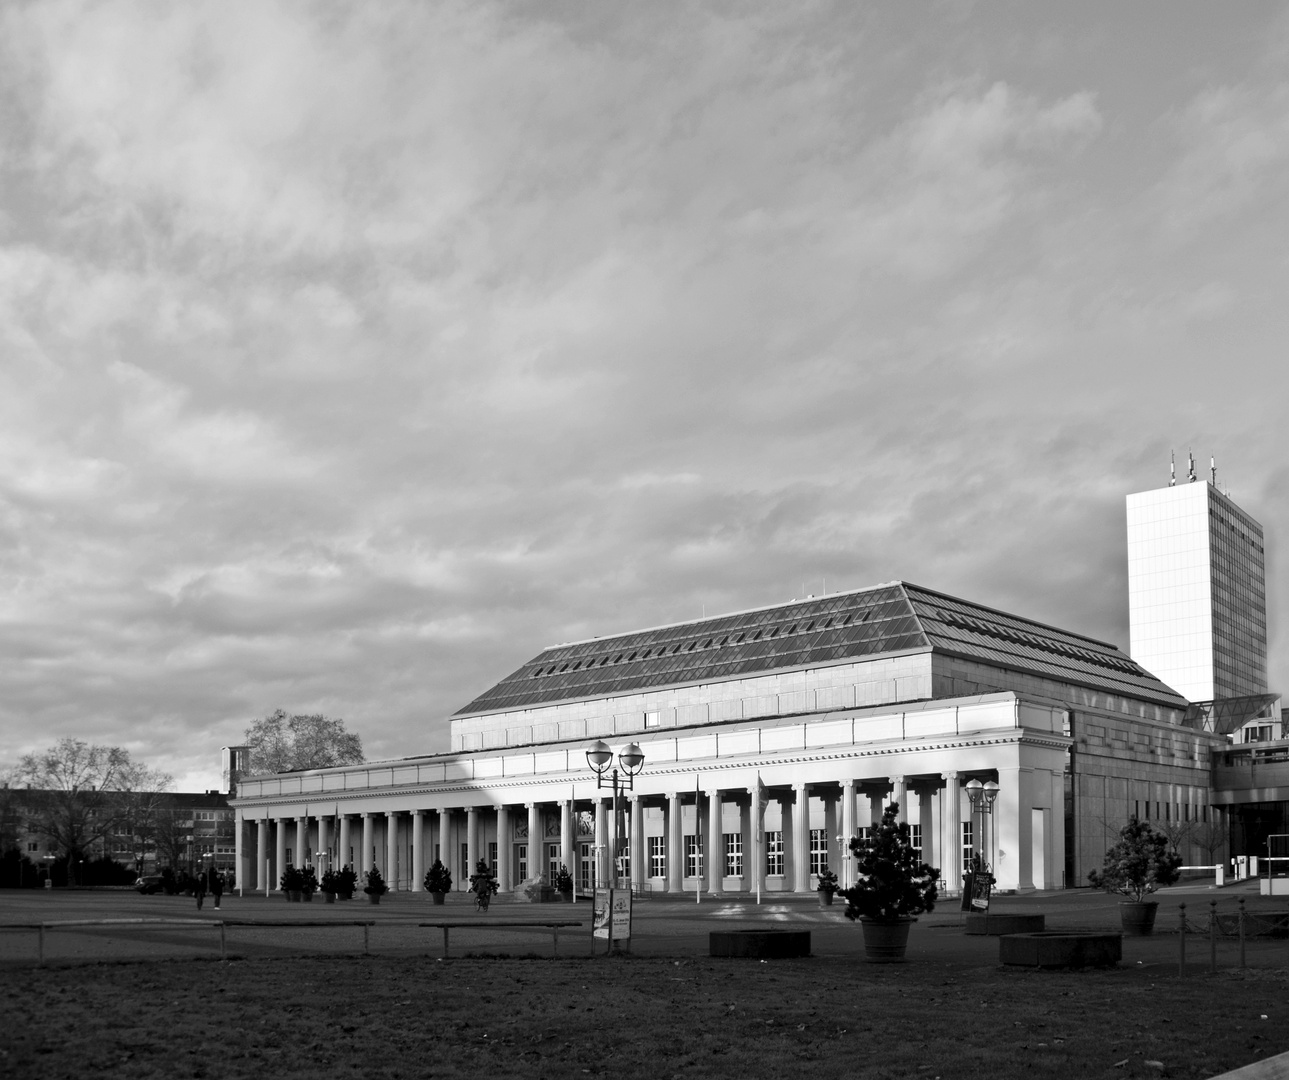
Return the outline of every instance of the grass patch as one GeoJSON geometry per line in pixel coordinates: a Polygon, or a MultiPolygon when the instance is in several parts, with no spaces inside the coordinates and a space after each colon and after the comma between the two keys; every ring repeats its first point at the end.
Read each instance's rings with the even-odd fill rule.
{"type": "Polygon", "coordinates": [[[559,1077],[670,1078],[808,1076],[812,1078],[966,1078],[1207,1077],[1289,1049],[1286,971],[1177,976],[1133,967],[1101,972],[1056,973],[925,963],[873,967],[842,958],[773,961],[637,958],[476,958],[307,957],[277,960],[159,962],[9,970],[1,990],[0,1071],[10,1076],[114,1074],[135,1077],[199,1077],[358,1075],[369,1077],[559,1077]]]}

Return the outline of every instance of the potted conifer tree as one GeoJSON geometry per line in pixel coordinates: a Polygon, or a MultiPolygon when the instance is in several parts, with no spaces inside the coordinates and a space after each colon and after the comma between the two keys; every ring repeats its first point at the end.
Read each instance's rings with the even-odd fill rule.
{"type": "Polygon", "coordinates": [[[289,864],[280,877],[280,888],[288,902],[299,902],[302,898],[302,893],[304,885],[304,876],[303,871],[289,864]]]}
{"type": "Polygon", "coordinates": [[[919,851],[911,845],[909,825],[897,820],[899,805],[891,802],[885,809],[881,821],[868,836],[851,838],[849,847],[856,859],[856,884],[839,892],[847,901],[846,918],[862,922],[866,959],[872,962],[898,962],[904,959],[910,926],[918,914],[932,911],[938,895],[936,885],[940,870],[922,862],[919,851]]]}
{"type": "Polygon", "coordinates": [[[426,874],[424,880],[424,889],[430,893],[434,904],[439,905],[444,904],[445,894],[452,889],[452,877],[450,872],[440,859],[436,859],[426,874]]]}
{"type": "Polygon", "coordinates": [[[818,876],[816,888],[818,893],[821,906],[832,906],[834,895],[840,888],[838,876],[825,865],[818,876]]]}
{"type": "Polygon", "coordinates": [[[574,881],[572,875],[565,864],[561,864],[558,871],[553,876],[552,885],[559,895],[561,900],[565,902],[572,902],[572,897],[574,886],[574,881]]]}
{"type": "Polygon", "coordinates": [[[320,881],[320,889],[324,897],[325,903],[331,904],[335,903],[336,894],[339,890],[339,875],[332,869],[326,869],[320,881]]]}
{"type": "Polygon", "coordinates": [[[1133,817],[1120,831],[1118,841],[1106,852],[1101,870],[1091,870],[1087,876],[1094,887],[1123,894],[1130,899],[1120,903],[1121,924],[1125,933],[1136,936],[1152,935],[1158,905],[1158,901],[1148,901],[1144,898],[1158,888],[1176,883],[1180,875],[1181,857],[1170,851],[1167,838],[1148,824],[1133,817]]]}
{"type": "Polygon", "coordinates": [[[364,891],[372,904],[379,904],[381,896],[388,891],[388,887],[383,878],[377,866],[373,865],[372,869],[367,871],[365,876],[366,880],[364,891]]]}

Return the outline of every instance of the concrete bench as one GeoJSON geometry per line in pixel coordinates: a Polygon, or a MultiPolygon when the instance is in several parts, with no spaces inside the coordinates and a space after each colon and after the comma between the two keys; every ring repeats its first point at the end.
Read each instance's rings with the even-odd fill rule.
{"type": "Polygon", "coordinates": [[[1006,965],[1047,968],[1113,967],[1122,959],[1122,934],[1068,933],[1054,931],[1006,935],[999,938],[1001,964],[1006,965]]]}
{"type": "Polygon", "coordinates": [[[1043,932],[1045,928],[1045,916],[1041,914],[1011,913],[968,913],[965,922],[965,933],[969,935],[979,935],[1000,936],[1014,934],[1043,932]]]}
{"type": "Polygon", "coordinates": [[[473,921],[435,922],[419,923],[419,927],[441,929],[443,934],[443,958],[449,958],[449,933],[451,929],[532,931],[551,932],[553,941],[552,956],[557,955],[560,928],[580,927],[584,925],[582,921],[530,921],[498,922],[480,919],[473,921]]]}

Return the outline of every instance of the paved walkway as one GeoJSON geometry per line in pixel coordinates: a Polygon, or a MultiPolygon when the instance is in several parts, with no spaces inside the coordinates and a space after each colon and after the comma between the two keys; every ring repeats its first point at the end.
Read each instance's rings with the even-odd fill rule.
{"type": "MultiPolygon", "coordinates": [[[[473,923],[472,928],[452,930],[452,955],[473,951],[550,955],[551,935],[501,930],[503,922],[583,919],[586,928],[561,932],[560,955],[590,954],[590,903],[534,905],[499,896],[487,913],[476,913],[467,894],[453,894],[444,906],[434,906],[425,893],[388,893],[379,905],[370,905],[361,894],[351,902],[289,904],[279,897],[226,895],[218,912],[208,899],[199,913],[192,897],[142,896],[127,890],[4,890],[0,892],[0,925],[79,920],[186,920],[179,925],[132,921],[105,926],[59,928],[46,933],[46,960],[59,963],[219,956],[221,919],[247,924],[224,927],[227,952],[240,956],[286,956],[313,953],[362,952],[365,942],[372,953],[440,955],[441,934],[416,924],[441,920],[473,923]],[[373,923],[366,934],[356,921],[373,923]]],[[[744,896],[638,900],[634,906],[632,952],[650,956],[707,956],[709,932],[718,928],[785,927],[811,930],[814,955],[862,957],[861,930],[845,918],[843,901],[823,909],[815,897],[767,893],[760,904],[744,896]]],[[[1256,880],[1222,889],[1194,886],[1162,890],[1155,936],[1123,939],[1124,966],[1177,971],[1180,904],[1185,903],[1189,925],[1207,927],[1211,901],[1220,914],[1235,914],[1242,898],[1249,913],[1289,910],[1287,899],[1260,897],[1256,880]]],[[[910,937],[910,958],[970,966],[998,964],[998,939],[963,933],[965,915],[954,898],[918,920],[910,937]]],[[[1048,930],[1118,930],[1117,897],[1082,889],[995,898],[991,911],[1043,913],[1048,930]]],[[[32,929],[0,929],[0,964],[35,962],[39,935],[32,929]]],[[[1250,937],[1244,950],[1249,967],[1289,968],[1289,941],[1250,937]]],[[[1207,933],[1191,933],[1186,940],[1188,970],[1205,971],[1210,960],[1207,933]]],[[[1218,966],[1231,969],[1239,963],[1239,942],[1226,936],[1218,941],[1218,966]]]]}

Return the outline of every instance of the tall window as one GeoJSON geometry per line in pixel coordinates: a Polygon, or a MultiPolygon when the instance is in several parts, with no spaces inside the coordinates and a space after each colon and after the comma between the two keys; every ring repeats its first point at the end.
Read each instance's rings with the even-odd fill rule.
{"type": "Polygon", "coordinates": [[[923,847],[922,834],[922,826],[919,824],[914,824],[910,826],[910,846],[917,851],[920,859],[923,847]]]}
{"type": "Polygon", "coordinates": [[[962,839],[961,848],[962,870],[964,874],[971,871],[971,860],[974,847],[974,835],[973,822],[968,821],[962,823],[962,839]]]}
{"type": "Polygon", "coordinates": [[[492,874],[496,877],[498,869],[498,846],[497,842],[488,842],[488,863],[492,874]]]}
{"type": "Polygon", "coordinates": [[[766,831],[765,836],[766,864],[766,874],[773,876],[782,876],[784,872],[784,858],[783,835],[782,831],[766,831]]]}
{"type": "Polygon", "coordinates": [[[547,859],[549,876],[548,880],[553,882],[561,867],[560,856],[560,848],[558,844],[547,844],[547,859]]]}
{"type": "Polygon", "coordinates": [[[528,862],[527,853],[528,849],[526,844],[515,844],[515,851],[517,872],[520,882],[528,879],[528,862]]]}
{"type": "Polygon", "coordinates": [[[460,844],[460,861],[461,871],[460,878],[462,882],[467,882],[474,869],[470,864],[469,859],[469,844],[464,842],[460,844]]]}
{"type": "Polygon", "coordinates": [[[811,874],[818,875],[828,866],[828,839],[826,830],[813,828],[810,832],[810,860],[811,874]]]}
{"type": "Polygon", "coordinates": [[[694,834],[688,834],[684,836],[685,844],[685,876],[690,878],[703,876],[703,853],[702,836],[694,834]]]}
{"type": "Polygon", "coordinates": [[[724,841],[725,861],[724,873],[726,877],[741,877],[743,870],[743,854],[741,833],[726,833],[723,837],[724,841]]]}
{"type": "Polygon", "coordinates": [[[663,878],[666,872],[665,847],[665,836],[650,836],[649,841],[649,873],[651,878],[663,878]]]}

